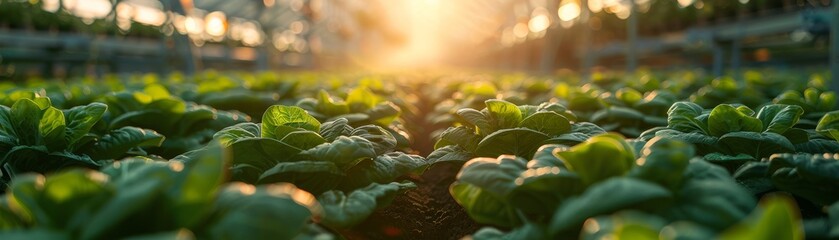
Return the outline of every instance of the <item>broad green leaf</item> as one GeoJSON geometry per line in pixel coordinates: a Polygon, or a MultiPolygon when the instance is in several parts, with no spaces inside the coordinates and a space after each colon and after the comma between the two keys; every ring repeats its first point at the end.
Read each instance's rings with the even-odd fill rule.
{"type": "Polygon", "coordinates": [[[733,132],[724,135],[719,138],[719,143],[726,151],[729,155],[746,154],[758,158],[768,157],[773,154],[778,153],[794,152],[795,148],[789,140],[778,134],[770,132],[763,133],[745,132],[733,132]]]}
{"type": "Polygon", "coordinates": [[[801,107],[793,105],[772,104],[762,107],[758,112],[756,117],[761,120],[763,126],[766,132],[772,132],[780,134],[783,134],[797,123],[800,117],[803,115],[804,111],[801,107]]]}
{"type": "Polygon", "coordinates": [[[522,114],[518,107],[514,104],[501,100],[492,99],[485,102],[487,107],[489,119],[496,129],[506,129],[513,128],[517,127],[522,120],[523,119],[522,114]]]}
{"type": "Polygon", "coordinates": [[[549,139],[548,135],[537,131],[525,128],[514,128],[510,129],[505,129],[497,131],[489,135],[479,142],[474,152],[475,155],[481,157],[495,157],[506,154],[511,154],[525,158],[531,158],[537,149],[542,145],[544,141],[549,139]]]}
{"type": "Polygon", "coordinates": [[[323,223],[328,226],[338,228],[347,228],[356,225],[364,220],[378,208],[389,205],[393,198],[398,194],[412,188],[416,188],[415,183],[407,182],[394,182],[385,184],[373,183],[366,187],[355,190],[347,194],[341,191],[333,190],[319,195],[318,200],[323,208],[325,215],[323,223]]]}
{"type": "Polygon", "coordinates": [[[302,189],[314,194],[319,194],[326,191],[331,190],[336,188],[345,174],[332,162],[310,161],[298,161],[294,162],[281,162],[271,168],[264,171],[258,178],[257,184],[262,184],[284,182],[292,183],[302,189]]]}
{"type": "Polygon", "coordinates": [[[560,236],[558,234],[569,231],[573,231],[581,227],[586,219],[600,215],[607,214],[622,210],[635,209],[651,209],[665,206],[672,200],[673,196],[671,192],[661,186],[641,180],[631,178],[619,177],[606,180],[590,187],[580,196],[569,200],[562,204],[552,217],[548,230],[553,236],[560,236]]]}
{"type": "Polygon", "coordinates": [[[839,155],[833,154],[776,154],[770,157],[768,173],[772,181],[777,188],[805,198],[820,205],[829,205],[839,200],[839,193],[833,190],[839,186],[839,155]]]}
{"type": "Polygon", "coordinates": [[[606,134],[593,137],[586,141],[565,151],[557,151],[553,153],[561,159],[570,170],[580,175],[583,184],[588,186],[609,178],[623,175],[629,171],[634,165],[635,160],[634,151],[620,136],[612,134],[606,134]]]}
{"type": "Polygon", "coordinates": [[[478,144],[481,140],[480,136],[476,134],[473,130],[467,127],[463,126],[456,127],[450,127],[447,129],[440,135],[440,139],[435,143],[434,148],[439,149],[446,146],[452,145],[456,145],[461,147],[469,151],[473,151],[477,148],[478,144]]]}
{"type": "Polygon", "coordinates": [[[17,135],[20,144],[27,145],[38,145],[41,141],[39,133],[39,124],[44,112],[34,101],[27,99],[23,99],[16,101],[10,110],[12,122],[12,127],[17,135]]]}
{"type": "Polygon", "coordinates": [[[720,167],[699,159],[692,159],[684,174],[684,181],[676,193],[675,203],[670,208],[657,208],[657,212],[669,219],[690,221],[717,231],[722,230],[742,220],[754,208],[755,204],[752,194],[734,181],[726,170],[720,167]]]}
{"type": "Polygon", "coordinates": [[[373,143],[363,138],[356,136],[347,137],[343,136],[339,136],[335,141],[319,145],[311,149],[303,151],[302,154],[310,157],[316,161],[325,161],[334,163],[341,169],[345,170],[351,168],[360,162],[366,160],[370,160],[377,156],[373,143]]]}
{"type": "Polygon", "coordinates": [[[47,146],[52,151],[57,151],[62,150],[67,147],[67,143],[65,140],[65,134],[66,124],[64,115],[61,110],[59,110],[53,107],[49,107],[44,110],[42,118],[40,120],[38,127],[38,132],[43,140],[43,144],[47,146]]]}
{"type": "MultiPolygon", "coordinates": [[[[166,193],[169,199],[170,203],[168,211],[173,215],[173,219],[178,227],[192,227],[199,223],[200,220],[206,216],[200,214],[210,207],[220,185],[224,180],[224,167],[230,156],[229,149],[225,149],[216,143],[211,143],[205,150],[188,161],[182,164],[181,169],[175,168],[173,169],[175,176],[173,185],[166,193]]],[[[177,166],[178,161],[172,161],[168,162],[173,166],[177,166]]]]}
{"type": "Polygon", "coordinates": [[[319,135],[315,132],[309,131],[295,131],[289,133],[284,137],[280,141],[284,143],[299,149],[310,149],[321,144],[326,143],[326,140],[319,135]]]}
{"type": "Polygon", "coordinates": [[[225,146],[229,146],[233,144],[238,141],[253,138],[258,138],[260,135],[260,126],[254,123],[246,122],[244,123],[240,123],[223,129],[214,134],[213,139],[218,141],[225,146]]]}
{"type": "Polygon", "coordinates": [[[377,156],[371,161],[367,161],[360,163],[352,168],[348,172],[348,181],[343,184],[358,187],[363,187],[373,182],[385,184],[394,181],[398,178],[412,173],[416,174],[420,174],[425,170],[428,165],[425,159],[417,155],[411,155],[400,152],[393,152],[377,156]]]}
{"type": "Polygon", "coordinates": [[[366,125],[353,129],[350,133],[351,136],[357,136],[365,139],[371,142],[373,145],[377,155],[385,154],[394,150],[397,145],[397,141],[395,137],[389,132],[383,128],[379,126],[373,125],[366,125]]]}
{"type": "Polygon", "coordinates": [[[703,114],[703,110],[702,107],[696,104],[689,102],[675,102],[670,108],[667,113],[668,116],[667,121],[668,128],[687,133],[694,132],[698,132],[707,134],[709,133],[708,126],[707,126],[696,118],[703,114]]]}
{"type": "Polygon", "coordinates": [[[100,103],[92,103],[84,106],[77,106],[67,110],[64,110],[64,116],[66,121],[65,136],[66,142],[71,145],[75,144],[87,134],[94,125],[94,124],[100,120],[107,109],[107,105],[100,103]]]}
{"type": "Polygon", "coordinates": [[[328,122],[323,123],[320,128],[319,133],[325,140],[330,142],[335,140],[339,136],[349,136],[353,128],[348,124],[348,120],[345,118],[338,118],[338,119],[328,122]]]}
{"type": "Polygon", "coordinates": [[[529,128],[546,134],[550,136],[556,136],[565,133],[569,132],[571,129],[571,125],[569,121],[564,117],[558,113],[550,112],[539,112],[531,115],[524,119],[520,122],[519,127],[529,128]]]}
{"type": "Polygon", "coordinates": [[[476,127],[476,130],[479,135],[484,136],[488,135],[496,130],[491,123],[489,117],[478,111],[474,109],[468,108],[457,110],[456,114],[462,118],[468,123],[476,127]]]}
{"type": "Polygon", "coordinates": [[[92,159],[118,159],[129,154],[129,150],[140,147],[159,146],[164,141],[165,137],[152,130],[142,129],[134,127],[125,127],[112,131],[103,137],[90,149],[86,149],[85,151],[92,159]]]}
{"type": "Polygon", "coordinates": [[[350,109],[346,102],[338,101],[334,101],[326,91],[322,89],[319,92],[317,98],[317,104],[315,110],[320,113],[325,114],[328,116],[336,116],[349,113],[350,109]]]}
{"type": "Polygon", "coordinates": [[[678,140],[656,137],[645,144],[641,152],[642,154],[635,162],[636,165],[630,174],[631,176],[657,183],[670,189],[675,189],[681,184],[684,172],[689,163],[690,159],[694,157],[694,150],[692,145],[678,140]]]}
{"type": "Polygon", "coordinates": [[[747,222],[734,227],[724,232],[721,238],[725,240],[732,239],[782,239],[801,240],[805,238],[802,224],[800,220],[799,211],[793,200],[784,197],[772,196],[763,200],[761,206],[757,212],[755,212],[751,220],[747,222]]]}
{"type": "Polygon", "coordinates": [[[464,164],[457,176],[457,179],[450,188],[451,195],[466,211],[476,222],[506,226],[513,226],[519,222],[515,209],[507,200],[509,194],[517,187],[516,180],[526,168],[526,160],[510,155],[506,155],[496,158],[475,158],[464,164]]]}
{"type": "Polygon", "coordinates": [[[248,138],[236,142],[231,145],[232,157],[231,165],[235,166],[239,164],[248,164],[263,170],[268,169],[281,162],[296,160],[294,157],[303,150],[274,139],[268,138],[248,138]]]}
{"type": "Polygon", "coordinates": [[[401,113],[400,108],[394,104],[390,102],[383,102],[364,112],[368,116],[368,120],[373,122],[369,123],[385,127],[393,123],[396,119],[401,113]]]}
{"type": "Polygon", "coordinates": [[[209,236],[232,239],[292,239],[306,230],[311,218],[320,218],[323,211],[314,196],[289,184],[278,184],[262,185],[257,187],[240,183],[234,183],[226,186],[219,195],[215,205],[217,217],[205,225],[209,236]]]}
{"type": "Polygon", "coordinates": [[[744,131],[749,132],[763,132],[763,124],[761,120],[746,114],[742,111],[727,104],[722,104],[713,109],[708,119],[708,127],[710,135],[719,137],[728,133],[744,131]]]}
{"type": "Polygon", "coordinates": [[[816,128],[817,132],[825,136],[833,139],[839,141],[839,111],[834,111],[826,114],[820,119],[816,128]]]}
{"type": "Polygon", "coordinates": [[[289,133],[298,129],[302,129],[310,131],[319,132],[321,123],[300,107],[276,105],[267,109],[264,114],[262,119],[261,130],[262,137],[267,138],[271,138],[279,140],[289,133]]]}
{"type": "Polygon", "coordinates": [[[379,96],[378,96],[365,87],[358,87],[348,92],[346,101],[349,106],[351,112],[363,112],[374,107],[381,101],[379,96]]]}
{"type": "Polygon", "coordinates": [[[435,164],[441,162],[459,162],[464,163],[472,158],[472,154],[459,145],[448,145],[443,147],[436,149],[430,154],[428,155],[427,160],[429,164],[435,164]]]}

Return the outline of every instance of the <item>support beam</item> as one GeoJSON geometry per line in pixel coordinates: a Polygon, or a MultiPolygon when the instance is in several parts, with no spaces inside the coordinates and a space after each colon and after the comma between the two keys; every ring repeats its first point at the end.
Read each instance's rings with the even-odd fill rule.
{"type": "Polygon", "coordinates": [[[582,62],[580,71],[584,81],[590,81],[591,70],[595,64],[595,60],[591,51],[591,42],[592,30],[589,22],[591,13],[588,4],[588,0],[581,0],[580,5],[581,11],[580,18],[580,22],[579,22],[582,33],[580,40],[580,46],[581,50],[582,62]]]}
{"type": "Polygon", "coordinates": [[[740,76],[741,59],[742,55],[741,53],[742,45],[742,38],[735,38],[731,43],[731,48],[730,52],[731,56],[730,65],[731,74],[734,78],[737,82],[742,81],[742,76],[740,76]]]}
{"type": "Polygon", "coordinates": [[[638,15],[637,6],[635,0],[628,0],[630,8],[630,15],[627,21],[628,44],[626,47],[627,54],[626,55],[626,72],[634,72],[638,65],[638,54],[637,50],[638,36],[638,15]]]}
{"type": "Polygon", "coordinates": [[[830,35],[831,42],[830,47],[830,68],[831,76],[830,90],[835,92],[839,92],[839,1],[833,0],[832,3],[831,26],[830,35]]]}
{"type": "MultiPolygon", "coordinates": [[[[192,75],[197,71],[197,58],[193,50],[193,45],[188,36],[180,34],[176,32],[172,35],[174,42],[174,52],[180,58],[179,61],[183,63],[183,70],[185,74],[192,75]]],[[[164,4],[164,9],[170,11],[186,16],[185,10],[180,1],[176,0],[166,0],[161,2],[164,4]]]]}
{"type": "Polygon", "coordinates": [[[718,43],[714,41],[713,43],[712,41],[712,52],[713,56],[712,71],[714,77],[720,77],[723,75],[724,63],[724,50],[722,46],[718,43]]]}

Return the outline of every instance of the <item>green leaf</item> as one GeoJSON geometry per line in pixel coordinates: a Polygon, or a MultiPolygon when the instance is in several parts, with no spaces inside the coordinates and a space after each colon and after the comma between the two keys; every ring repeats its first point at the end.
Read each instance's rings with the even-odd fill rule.
{"type": "Polygon", "coordinates": [[[533,130],[525,128],[515,128],[511,129],[505,129],[497,131],[489,135],[479,142],[474,152],[475,155],[481,157],[495,157],[506,154],[511,154],[525,158],[531,158],[535,152],[549,137],[543,133],[533,130]]]}
{"type": "Polygon", "coordinates": [[[262,172],[255,183],[262,184],[284,182],[292,183],[302,189],[314,194],[319,194],[336,188],[345,174],[332,162],[306,161],[298,161],[296,162],[281,162],[273,167],[262,172]]]}
{"type": "Polygon", "coordinates": [[[65,134],[66,124],[64,114],[59,110],[53,107],[49,107],[44,110],[43,115],[39,122],[38,131],[45,145],[52,151],[57,151],[65,149],[67,147],[67,143],[65,140],[65,134]]]}
{"type": "Polygon", "coordinates": [[[326,122],[320,127],[319,133],[323,138],[329,142],[333,141],[339,136],[349,136],[353,129],[348,123],[348,120],[345,118],[339,118],[330,122],[326,122]]]}
{"type": "Polygon", "coordinates": [[[496,158],[475,158],[464,164],[457,176],[457,180],[450,186],[450,192],[455,201],[463,207],[472,219],[480,223],[510,227],[518,224],[519,220],[514,207],[507,202],[508,195],[516,186],[516,180],[526,168],[526,160],[515,156],[506,155],[496,158]]]}
{"type": "Polygon", "coordinates": [[[366,161],[359,164],[352,168],[348,171],[349,183],[344,183],[357,187],[364,187],[372,182],[381,183],[386,183],[394,181],[401,177],[411,173],[420,174],[425,170],[428,165],[425,159],[417,155],[411,155],[400,152],[394,152],[377,156],[371,161],[366,161]]]}
{"type": "Polygon", "coordinates": [[[34,101],[27,99],[20,99],[12,106],[11,111],[12,127],[17,135],[20,144],[25,145],[40,145],[41,139],[39,133],[39,124],[44,112],[34,101]]]}
{"type": "Polygon", "coordinates": [[[491,122],[492,122],[496,129],[506,129],[513,128],[517,127],[522,120],[522,113],[516,105],[509,102],[503,100],[491,99],[485,102],[489,114],[488,115],[491,122]]]}
{"type": "MultiPolygon", "coordinates": [[[[745,110],[742,111],[727,104],[722,104],[713,109],[708,119],[708,127],[710,135],[719,137],[728,133],[744,131],[749,132],[763,132],[763,124],[761,120],[744,113],[745,110]]],[[[780,125],[776,126],[780,129],[780,125]]]]}
{"type": "Polygon", "coordinates": [[[351,136],[357,136],[365,139],[371,142],[373,145],[377,155],[385,154],[394,150],[397,145],[397,141],[395,137],[389,132],[383,128],[379,126],[373,125],[366,125],[353,129],[350,133],[351,136]]]}
{"type": "Polygon", "coordinates": [[[556,136],[565,133],[569,132],[571,129],[571,125],[569,121],[564,117],[558,113],[550,112],[538,112],[531,115],[524,119],[520,122],[519,127],[523,127],[539,131],[546,134],[550,136],[556,136]]]}
{"type": "Polygon", "coordinates": [[[769,160],[769,166],[768,173],[772,181],[777,188],[805,198],[820,205],[829,205],[839,200],[839,194],[832,190],[839,187],[839,155],[833,154],[775,154],[769,160]]]}
{"type": "MultiPolygon", "coordinates": [[[[182,164],[182,169],[174,168],[175,174],[175,178],[173,184],[166,193],[170,201],[168,212],[172,213],[175,224],[180,227],[191,227],[197,225],[205,216],[199,213],[206,212],[212,203],[220,184],[224,181],[223,170],[230,153],[217,144],[212,144],[206,147],[203,151],[188,161],[182,164]]],[[[173,160],[169,164],[176,167],[178,162],[173,160]]]]}
{"type": "Polygon", "coordinates": [[[310,131],[319,132],[321,123],[301,108],[292,106],[274,105],[267,109],[264,114],[262,119],[261,130],[262,137],[275,139],[279,140],[289,133],[298,129],[302,129],[310,131]]]}
{"type": "Polygon", "coordinates": [[[698,132],[707,134],[709,133],[708,128],[705,124],[698,120],[698,118],[703,112],[702,107],[694,103],[688,102],[675,102],[670,108],[667,113],[668,116],[667,121],[668,128],[687,133],[694,132],[698,132]]]}
{"type": "Polygon", "coordinates": [[[496,130],[491,123],[489,117],[478,111],[474,109],[468,108],[464,108],[457,111],[456,114],[462,118],[468,123],[475,127],[478,134],[484,136],[493,132],[496,130]]]}
{"type": "Polygon", "coordinates": [[[373,183],[363,188],[355,190],[347,194],[343,192],[335,190],[326,192],[318,196],[318,200],[323,207],[325,215],[323,223],[328,226],[338,228],[347,228],[356,225],[364,220],[377,209],[389,205],[393,198],[398,194],[412,188],[416,188],[415,183],[407,182],[394,182],[385,184],[373,183]]]}
{"type": "Polygon", "coordinates": [[[107,105],[100,103],[93,103],[83,106],[77,106],[67,110],[64,110],[64,116],[66,121],[65,136],[66,142],[71,145],[75,144],[87,134],[94,125],[100,120],[107,109],[107,105]]]}
{"type": "Polygon", "coordinates": [[[780,153],[793,152],[795,148],[790,141],[781,135],[770,132],[763,133],[745,132],[733,132],[724,135],[719,139],[719,143],[726,151],[729,155],[746,154],[758,158],[768,157],[773,154],[780,153]]]}
{"type": "Polygon", "coordinates": [[[561,159],[570,170],[580,175],[580,177],[584,185],[588,186],[611,177],[620,176],[628,172],[634,165],[635,160],[634,151],[620,136],[612,134],[606,134],[593,137],[585,142],[571,148],[566,151],[558,151],[553,153],[561,159]]]}
{"type": "Polygon", "coordinates": [[[464,163],[472,158],[472,154],[460,146],[458,145],[449,145],[436,149],[430,154],[428,155],[427,160],[429,164],[434,164],[442,162],[460,162],[464,163]]]}
{"type": "Polygon", "coordinates": [[[341,169],[345,170],[351,168],[360,162],[366,160],[370,160],[377,156],[373,143],[363,138],[356,136],[347,137],[343,136],[339,136],[336,140],[330,143],[319,145],[311,149],[303,151],[302,154],[308,156],[317,161],[326,161],[334,163],[341,169]]]}
{"type": "Polygon", "coordinates": [[[783,134],[797,123],[800,117],[803,115],[804,111],[801,107],[793,105],[772,104],[762,107],[757,114],[757,118],[761,120],[765,132],[772,132],[780,134],[783,134]]]}
{"type": "Polygon", "coordinates": [[[134,127],[125,127],[112,131],[103,137],[90,149],[85,150],[86,154],[92,158],[97,160],[104,159],[119,159],[129,154],[129,150],[139,147],[158,146],[162,143],[165,137],[152,130],[142,129],[134,127]]]}
{"type": "Polygon", "coordinates": [[[258,138],[260,135],[260,126],[254,123],[246,122],[244,123],[240,123],[223,129],[214,134],[213,139],[218,141],[225,146],[229,146],[233,144],[238,141],[253,138],[258,138]]]}
{"type": "Polygon", "coordinates": [[[783,239],[800,240],[804,239],[804,234],[803,227],[800,221],[799,212],[797,207],[792,199],[777,196],[773,196],[764,199],[759,210],[753,216],[751,220],[726,231],[722,234],[721,239],[727,240],[730,239],[783,239]]]}
{"type": "Polygon", "coordinates": [[[324,89],[319,91],[317,98],[317,104],[315,110],[320,113],[324,114],[328,116],[336,116],[349,113],[350,109],[346,102],[338,101],[334,101],[324,89]]]}
{"type": "Polygon", "coordinates": [[[299,149],[310,149],[327,142],[319,135],[315,132],[309,131],[295,131],[289,133],[284,137],[280,141],[284,143],[299,149]]]}
{"type": "Polygon", "coordinates": [[[631,176],[657,183],[669,189],[676,189],[681,183],[683,178],[683,174],[688,165],[690,160],[694,157],[694,151],[693,146],[685,142],[660,137],[656,137],[646,143],[641,151],[642,155],[634,162],[637,166],[632,169],[631,176]]]}
{"type": "Polygon", "coordinates": [[[439,140],[435,143],[434,148],[437,149],[447,146],[452,145],[456,145],[461,147],[469,151],[474,151],[478,144],[481,140],[480,136],[476,134],[473,130],[467,127],[463,126],[459,126],[457,127],[450,127],[445,130],[441,135],[439,140]]]}
{"type": "MultiPolygon", "coordinates": [[[[293,160],[296,155],[303,150],[274,139],[268,138],[250,138],[237,141],[230,146],[232,153],[232,158],[231,165],[235,166],[241,164],[248,164],[264,171],[272,167],[278,163],[293,160]]],[[[238,178],[235,174],[233,178],[238,178]]]]}
{"type": "Polygon", "coordinates": [[[834,111],[825,114],[819,121],[817,126],[815,130],[819,133],[825,136],[833,139],[839,141],[839,111],[834,111]]]}
{"type": "Polygon", "coordinates": [[[374,93],[365,87],[358,87],[348,92],[346,101],[349,106],[351,112],[363,112],[374,107],[381,101],[379,97],[374,93]]]}
{"type": "Polygon", "coordinates": [[[675,203],[670,208],[657,208],[657,212],[669,219],[690,221],[717,231],[722,230],[740,221],[754,208],[755,204],[752,194],[734,181],[726,170],[720,167],[699,159],[692,159],[684,174],[685,179],[676,193],[675,203]]]}
{"type": "Polygon", "coordinates": [[[600,215],[627,209],[648,209],[656,207],[664,207],[673,198],[672,193],[666,189],[658,185],[644,181],[631,178],[620,177],[606,180],[587,189],[583,194],[576,198],[567,201],[556,211],[551,220],[548,230],[552,235],[556,236],[560,233],[580,229],[586,219],[600,215]]]}
{"type": "Polygon", "coordinates": [[[226,186],[219,195],[215,205],[215,217],[206,226],[208,236],[217,236],[232,239],[292,239],[306,230],[311,218],[320,218],[322,210],[314,196],[289,184],[278,184],[264,185],[255,187],[250,185],[239,183],[234,183],[226,186]]]}

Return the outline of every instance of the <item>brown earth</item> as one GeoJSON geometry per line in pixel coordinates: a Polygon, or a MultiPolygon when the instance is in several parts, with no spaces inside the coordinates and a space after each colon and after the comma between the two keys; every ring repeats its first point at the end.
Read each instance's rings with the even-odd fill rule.
{"type": "Polygon", "coordinates": [[[420,177],[412,179],[419,187],[409,191],[395,198],[391,205],[375,212],[364,222],[350,230],[341,233],[349,239],[422,239],[437,240],[458,239],[471,234],[478,230],[481,226],[470,218],[460,205],[458,205],[450,195],[448,189],[453,181],[460,166],[453,164],[437,164],[427,171],[420,177]]]}

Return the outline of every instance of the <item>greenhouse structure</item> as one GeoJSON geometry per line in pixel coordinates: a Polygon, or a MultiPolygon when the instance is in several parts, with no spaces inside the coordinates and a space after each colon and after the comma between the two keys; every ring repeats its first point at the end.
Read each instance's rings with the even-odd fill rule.
{"type": "Polygon", "coordinates": [[[646,239],[839,239],[839,0],[0,0],[0,239],[583,239],[587,240],[646,239]]]}

